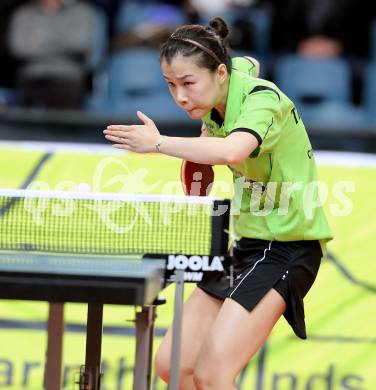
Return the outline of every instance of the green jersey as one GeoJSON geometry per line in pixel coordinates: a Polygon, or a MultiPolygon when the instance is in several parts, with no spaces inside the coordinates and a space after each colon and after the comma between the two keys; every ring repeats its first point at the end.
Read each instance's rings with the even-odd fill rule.
{"type": "Polygon", "coordinates": [[[271,82],[253,77],[254,65],[247,58],[233,58],[233,68],[230,78],[225,117],[223,121],[215,109],[202,118],[209,136],[226,137],[231,133],[239,131],[251,133],[258,140],[258,146],[251,155],[239,164],[228,166],[233,171],[235,195],[232,206],[232,213],[234,221],[234,230],[237,237],[244,237],[283,241],[308,240],[320,240],[324,250],[324,243],[333,238],[318,196],[318,184],[316,164],[310,141],[303,123],[292,101],[271,82]]]}

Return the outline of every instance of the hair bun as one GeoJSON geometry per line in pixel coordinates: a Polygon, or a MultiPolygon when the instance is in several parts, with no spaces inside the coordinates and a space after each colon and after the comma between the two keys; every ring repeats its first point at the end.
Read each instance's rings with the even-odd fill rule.
{"type": "Polygon", "coordinates": [[[217,35],[218,35],[222,38],[220,39],[224,39],[228,36],[229,32],[229,28],[225,21],[220,17],[215,17],[209,21],[209,27],[213,29],[217,35]]]}

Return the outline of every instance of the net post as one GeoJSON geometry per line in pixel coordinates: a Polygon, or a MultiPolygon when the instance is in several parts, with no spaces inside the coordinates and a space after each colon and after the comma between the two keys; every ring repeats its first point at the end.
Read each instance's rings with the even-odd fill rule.
{"type": "Polygon", "coordinates": [[[179,383],[181,346],[182,324],[183,309],[184,293],[184,270],[175,270],[175,292],[174,315],[173,325],[172,344],[171,348],[170,369],[170,382],[168,390],[179,390],[179,383]]]}
{"type": "Polygon", "coordinates": [[[228,234],[229,229],[230,213],[230,205],[231,203],[229,199],[225,199],[221,200],[216,200],[213,202],[212,219],[212,226],[211,249],[211,255],[225,255],[228,250],[229,235],[228,234]]]}

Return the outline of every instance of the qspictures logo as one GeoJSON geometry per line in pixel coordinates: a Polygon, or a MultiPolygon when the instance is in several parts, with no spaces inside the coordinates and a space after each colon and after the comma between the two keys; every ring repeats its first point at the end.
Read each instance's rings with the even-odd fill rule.
{"type": "MultiPolygon", "coordinates": [[[[293,209],[303,211],[305,219],[312,219],[317,209],[324,207],[335,217],[345,217],[351,214],[354,206],[350,194],[355,192],[355,183],[351,181],[339,181],[331,186],[322,181],[314,181],[306,183],[300,181],[270,182],[266,184],[248,179],[238,174],[233,183],[233,187],[228,181],[215,180],[211,194],[216,197],[216,192],[219,188],[222,197],[232,198],[233,189],[235,193],[231,206],[230,214],[236,216],[245,210],[255,217],[262,217],[274,213],[280,216],[286,216],[293,209]]],[[[91,211],[97,214],[104,225],[111,231],[121,234],[129,232],[140,221],[149,225],[153,223],[153,219],[142,201],[128,202],[128,207],[132,208],[131,218],[121,224],[114,217],[119,210],[125,206],[123,201],[104,202],[100,201],[103,194],[110,191],[114,197],[129,194],[140,197],[155,194],[171,196],[179,196],[183,194],[181,180],[176,180],[163,182],[159,179],[155,180],[156,174],[144,168],[133,170],[121,158],[109,157],[101,160],[94,171],[91,183],[76,183],[72,181],[60,181],[53,189],[44,181],[33,181],[28,188],[39,192],[61,193],[75,193],[81,196],[99,200],[87,206],[91,211]]],[[[25,209],[32,217],[35,223],[40,225],[44,223],[44,213],[59,217],[68,217],[74,214],[77,205],[73,195],[72,198],[51,199],[47,197],[35,199],[25,199],[25,209]]],[[[165,226],[170,225],[173,216],[185,207],[183,202],[172,202],[168,204],[161,202],[159,208],[159,223],[165,226]]],[[[191,202],[189,209],[189,215],[194,216],[202,212],[201,201],[191,202]]],[[[225,206],[215,211],[216,215],[221,215],[228,211],[225,206]]],[[[202,184],[199,180],[191,185],[198,187],[202,184]]],[[[210,208],[206,208],[203,212],[214,213],[210,208]]]]}

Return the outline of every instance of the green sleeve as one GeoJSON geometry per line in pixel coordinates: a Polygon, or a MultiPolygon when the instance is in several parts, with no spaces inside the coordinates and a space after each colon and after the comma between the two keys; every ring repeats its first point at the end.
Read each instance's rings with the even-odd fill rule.
{"type": "Polygon", "coordinates": [[[253,77],[255,77],[256,67],[254,63],[248,58],[244,57],[234,57],[232,60],[232,67],[239,71],[240,71],[249,75],[253,77]]]}
{"type": "Polygon", "coordinates": [[[260,85],[255,87],[248,95],[244,101],[241,107],[240,113],[232,127],[231,132],[242,131],[251,133],[257,138],[259,145],[259,153],[271,151],[277,142],[280,136],[280,128],[279,124],[280,118],[280,97],[277,91],[269,87],[260,85]]]}

